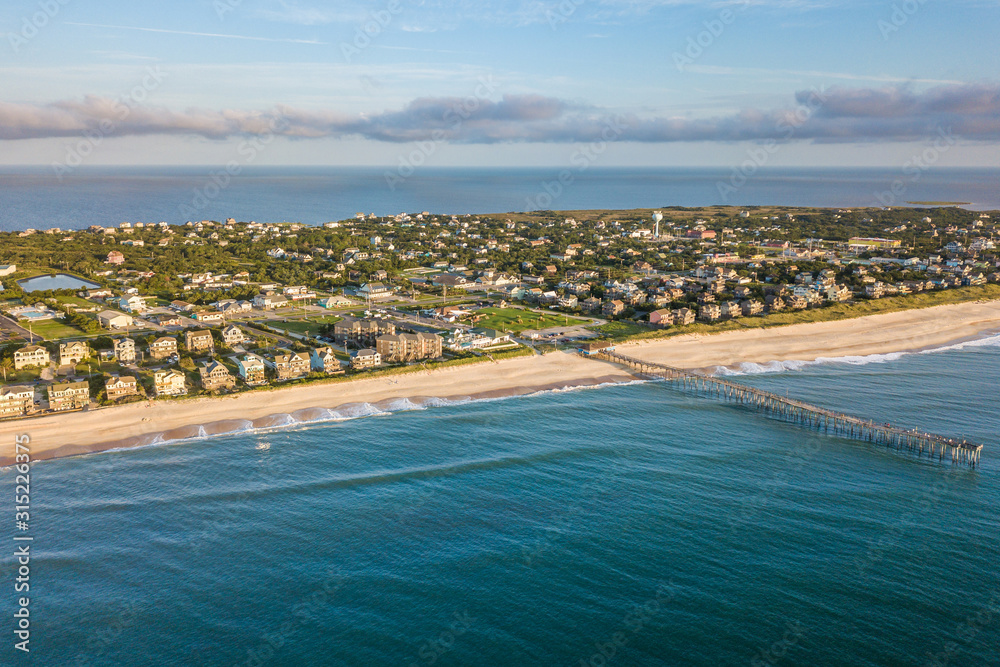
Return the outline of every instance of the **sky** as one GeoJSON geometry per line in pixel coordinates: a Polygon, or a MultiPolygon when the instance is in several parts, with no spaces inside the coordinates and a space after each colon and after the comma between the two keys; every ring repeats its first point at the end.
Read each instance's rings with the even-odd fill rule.
{"type": "Polygon", "coordinates": [[[200,165],[545,166],[583,163],[604,166],[735,166],[750,160],[761,166],[897,166],[931,155],[936,166],[1000,166],[1000,0],[718,0],[177,0],[167,3],[66,0],[7,0],[0,5],[0,165],[200,165]]]}

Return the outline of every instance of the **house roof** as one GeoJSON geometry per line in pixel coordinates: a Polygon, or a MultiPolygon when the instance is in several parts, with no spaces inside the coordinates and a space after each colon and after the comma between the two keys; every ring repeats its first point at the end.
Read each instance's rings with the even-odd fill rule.
{"type": "Polygon", "coordinates": [[[87,387],[89,392],[89,386],[86,380],[79,380],[77,381],[72,381],[60,383],[55,383],[50,386],[50,390],[57,391],[65,391],[71,389],[78,389],[83,387],[87,387]]]}

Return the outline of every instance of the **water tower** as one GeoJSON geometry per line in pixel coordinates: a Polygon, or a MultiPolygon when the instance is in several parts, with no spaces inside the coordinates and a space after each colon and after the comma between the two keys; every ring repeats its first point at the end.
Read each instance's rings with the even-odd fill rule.
{"type": "Polygon", "coordinates": [[[663,218],[661,211],[653,211],[652,218],[655,224],[654,238],[659,239],[660,235],[659,230],[659,225],[663,218]]]}

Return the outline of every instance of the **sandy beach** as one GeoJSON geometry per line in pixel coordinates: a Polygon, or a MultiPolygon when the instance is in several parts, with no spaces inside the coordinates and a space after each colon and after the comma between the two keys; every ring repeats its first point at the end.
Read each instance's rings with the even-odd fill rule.
{"type": "MultiPolygon", "coordinates": [[[[26,434],[31,437],[31,456],[36,460],[229,432],[249,428],[261,428],[332,417],[331,409],[342,415],[391,408],[393,403],[407,398],[418,405],[436,399],[476,399],[526,394],[551,389],[630,381],[634,376],[614,365],[581,357],[569,351],[418,373],[334,383],[303,385],[220,398],[179,401],[152,401],[61,415],[52,415],[0,424],[0,435],[5,443],[0,465],[13,463],[14,435],[26,434]]],[[[705,368],[767,362],[870,355],[919,350],[979,337],[1000,328],[1000,301],[941,306],[840,321],[787,326],[765,330],[732,331],[710,336],[690,335],[663,340],[622,344],[618,349],[631,356],[685,368],[705,368]]]]}

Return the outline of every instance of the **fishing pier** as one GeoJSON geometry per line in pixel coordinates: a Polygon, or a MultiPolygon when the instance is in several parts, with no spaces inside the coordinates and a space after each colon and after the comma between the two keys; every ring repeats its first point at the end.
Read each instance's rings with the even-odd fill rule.
{"type": "Polygon", "coordinates": [[[587,356],[620,364],[638,373],[662,378],[680,385],[683,389],[754,408],[787,421],[900,450],[945,460],[946,455],[953,463],[969,465],[975,469],[979,464],[982,445],[944,436],[896,427],[815,406],[770,392],[720,378],[637,359],[620,354],[610,349],[592,352],[587,356]]]}

